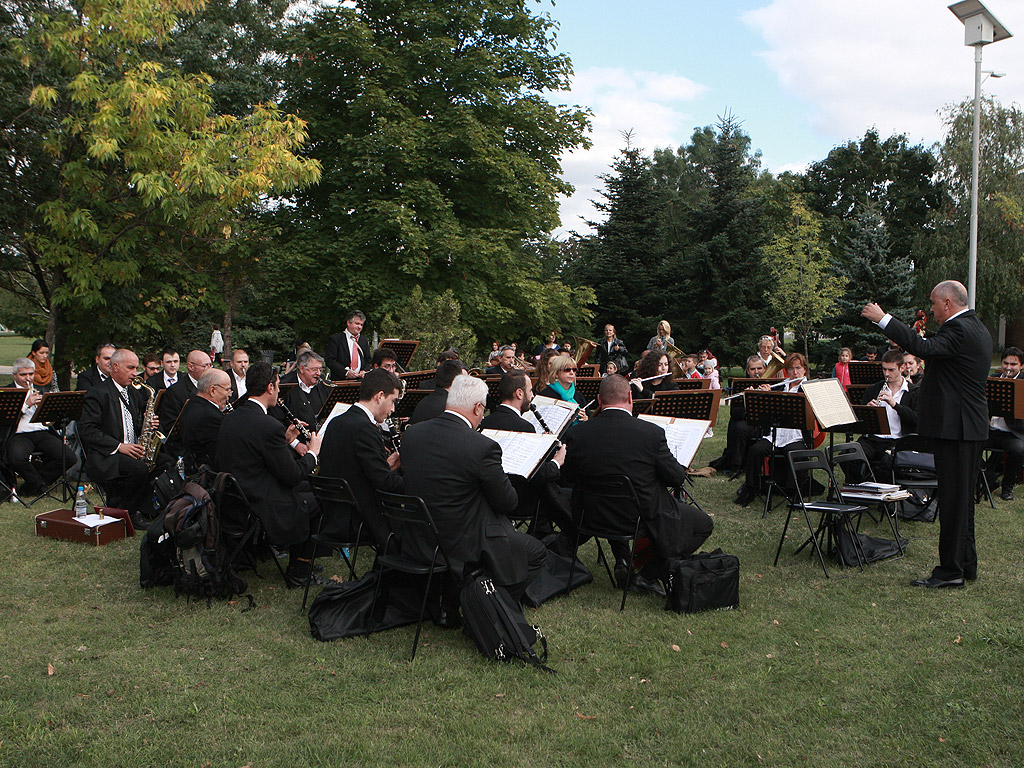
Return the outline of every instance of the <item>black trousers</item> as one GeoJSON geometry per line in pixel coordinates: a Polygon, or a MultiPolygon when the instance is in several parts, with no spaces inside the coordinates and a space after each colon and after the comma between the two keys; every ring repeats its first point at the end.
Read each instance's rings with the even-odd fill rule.
{"type": "Polygon", "coordinates": [[[24,479],[26,488],[41,490],[60,477],[62,473],[62,456],[67,470],[75,465],[75,457],[72,451],[63,444],[60,437],[46,429],[10,435],[7,446],[7,460],[16,473],[24,479]],[[42,467],[38,469],[29,460],[30,454],[37,452],[42,455],[42,467]]]}
{"type": "Polygon", "coordinates": [[[776,449],[770,440],[763,438],[753,443],[749,449],[746,464],[746,485],[755,490],[760,488],[764,459],[774,454],[784,463],[777,469],[776,480],[785,484],[789,485],[789,475],[788,466],[784,469],[786,453],[796,450],[803,450],[808,447],[803,440],[798,440],[776,449]]]}
{"type": "Polygon", "coordinates": [[[940,525],[939,544],[939,564],[932,572],[933,577],[944,579],[973,578],[977,576],[977,556],[975,542],[975,492],[980,456],[984,441],[966,441],[933,439],[936,471],[939,483],[937,492],[940,525]]]}
{"type": "Polygon", "coordinates": [[[150,470],[146,463],[140,460],[118,453],[118,479],[103,483],[109,505],[115,508],[126,509],[130,512],[139,512],[146,494],[150,487],[150,470]]]}
{"type": "Polygon", "coordinates": [[[727,444],[721,456],[709,464],[718,471],[729,471],[745,467],[749,447],[754,440],[762,436],[763,431],[762,427],[749,425],[744,419],[730,419],[727,432],[727,444]]]}
{"type": "MultiPolygon", "coordinates": [[[[1024,465],[1024,442],[1011,433],[1001,430],[989,429],[989,439],[985,443],[985,448],[990,449],[994,448],[1001,450],[1005,453],[1005,471],[1001,483],[1003,490],[1012,490],[1024,465]]],[[[999,468],[997,464],[990,462],[990,467],[997,472],[999,468]]]]}
{"type": "MultiPolygon", "coordinates": [[[[864,435],[857,440],[861,446],[877,480],[881,482],[888,482],[890,475],[890,456],[886,452],[894,446],[896,440],[889,438],[883,438],[872,435],[864,435]]],[[[860,464],[843,464],[843,470],[848,482],[855,483],[867,482],[871,479],[860,464]]]]}

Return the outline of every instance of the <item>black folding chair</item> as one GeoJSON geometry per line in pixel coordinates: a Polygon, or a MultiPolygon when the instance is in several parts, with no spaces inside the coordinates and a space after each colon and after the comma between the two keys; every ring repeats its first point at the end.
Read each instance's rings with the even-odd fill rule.
{"type": "Polygon", "coordinates": [[[361,542],[364,526],[358,503],[345,479],[320,476],[313,476],[310,480],[311,487],[320,509],[320,522],[316,532],[310,538],[316,544],[311,559],[311,564],[305,579],[303,599],[301,611],[305,613],[314,564],[320,550],[325,548],[329,554],[339,550],[349,570],[350,577],[353,581],[357,579],[355,564],[361,542]],[[339,538],[343,532],[349,531],[355,527],[355,539],[347,535],[339,538]]]}
{"type": "MultiPolygon", "coordinates": [[[[898,438],[893,446],[890,461],[890,470],[891,482],[915,493],[915,497],[920,497],[923,511],[927,511],[936,497],[938,486],[938,482],[934,464],[934,457],[930,440],[917,434],[909,434],[898,438]]],[[[919,516],[911,519],[924,520],[928,517],[919,516]]]]}
{"type": "MultiPolygon", "coordinates": [[[[876,476],[860,443],[856,442],[847,442],[828,447],[826,451],[830,465],[839,467],[844,469],[844,474],[847,466],[855,466],[860,467],[859,477],[869,478],[872,482],[876,481],[876,476]]],[[[887,518],[901,557],[905,554],[899,533],[898,518],[896,510],[896,502],[888,501],[863,501],[859,503],[870,503],[877,504],[881,513],[887,518]]]]}
{"type": "Polygon", "coordinates": [[[819,539],[824,539],[830,544],[831,534],[836,526],[843,527],[851,537],[859,564],[862,570],[864,560],[857,536],[857,527],[853,522],[852,517],[863,513],[867,508],[861,505],[852,505],[844,503],[832,471],[821,450],[790,450],[788,457],[789,466],[796,493],[797,500],[789,505],[790,512],[786,516],[786,521],[779,542],[774,562],[776,567],[792,515],[792,510],[799,509],[803,512],[810,536],[793,554],[798,554],[808,543],[813,545],[826,577],[829,575],[819,539]],[[828,477],[828,487],[839,501],[817,501],[805,498],[799,479],[801,471],[806,473],[804,480],[808,487],[812,484],[814,470],[824,471],[828,477]],[[810,513],[817,513],[819,518],[816,526],[811,523],[810,513]]]}
{"type": "MultiPolygon", "coordinates": [[[[573,552],[578,551],[581,539],[585,536],[594,538],[598,548],[599,562],[603,562],[614,589],[618,586],[601,546],[600,539],[604,538],[610,542],[621,541],[629,546],[629,560],[627,568],[627,577],[622,586],[623,591],[620,612],[624,610],[630,580],[632,576],[634,553],[632,544],[638,538],[641,515],[639,502],[632,483],[626,475],[611,475],[613,476],[587,478],[586,482],[578,483],[577,488],[581,495],[581,513],[577,526],[577,534],[573,552]],[[587,524],[588,513],[597,501],[607,505],[611,503],[620,509],[627,520],[631,514],[636,517],[632,533],[625,532],[623,528],[605,528],[587,524]]],[[[576,558],[574,557],[570,570],[566,595],[573,583],[576,558]]]]}
{"type": "Polygon", "coordinates": [[[429,510],[422,498],[378,491],[382,506],[382,513],[391,530],[383,547],[376,559],[376,567],[381,571],[375,589],[366,634],[372,631],[374,612],[386,571],[392,570],[407,574],[427,577],[411,653],[410,660],[414,659],[434,575],[443,575],[450,570],[450,561],[441,543],[437,529],[429,510]],[[429,564],[413,559],[402,553],[403,540],[407,542],[412,537],[419,537],[432,552],[429,564]]]}
{"type": "MultiPolygon", "coordinates": [[[[228,550],[226,567],[243,561],[256,575],[262,577],[258,569],[257,555],[261,546],[265,546],[270,549],[261,521],[252,511],[244,491],[231,473],[221,472],[213,478],[211,495],[219,521],[221,536],[228,550]]],[[[271,556],[283,580],[287,583],[284,570],[276,556],[271,551],[271,556]]]]}

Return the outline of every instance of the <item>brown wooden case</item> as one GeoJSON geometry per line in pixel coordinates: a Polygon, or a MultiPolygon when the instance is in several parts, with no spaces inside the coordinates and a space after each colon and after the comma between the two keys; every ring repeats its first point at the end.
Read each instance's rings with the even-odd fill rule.
{"type": "Polygon", "coordinates": [[[97,511],[102,511],[105,516],[117,518],[118,522],[90,528],[75,520],[73,509],[58,509],[38,514],[35,518],[36,535],[61,540],[73,541],[90,544],[94,546],[105,545],[134,534],[134,530],[126,510],[99,507],[97,511]]]}

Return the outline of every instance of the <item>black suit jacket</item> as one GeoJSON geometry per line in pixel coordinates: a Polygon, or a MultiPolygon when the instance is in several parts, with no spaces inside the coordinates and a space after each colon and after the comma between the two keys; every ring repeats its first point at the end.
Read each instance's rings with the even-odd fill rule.
{"type": "MultiPolygon", "coordinates": [[[[146,380],[146,384],[155,390],[166,389],[164,372],[161,370],[146,380]]],[[[176,377],[176,384],[180,382],[184,378],[188,378],[186,373],[181,370],[179,370],[176,377]]]]}
{"type": "Polygon", "coordinates": [[[992,340],[990,334],[972,309],[945,322],[936,334],[925,340],[905,324],[892,317],[883,332],[903,348],[926,361],[926,370],[918,395],[918,431],[922,436],[950,440],[984,441],[988,435],[986,384],[992,358],[992,340]]]}
{"type": "MultiPolygon", "coordinates": [[[[380,427],[371,421],[361,408],[353,406],[330,422],[323,437],[319,477],[340,478],[347,481],[359,506],[359,512],[377,544],[383,547],[390,530],[382,515],[376,491],[399,493],[403,492],[403,478],[400,471],[390,469],[387,463],[387,453],[380,427]]],[[[346,521],[336,521],[331,528],[354,535],[356,530],[346,521]]]]}
{"type": "Polygon", "coordinates": [[[166,435],[169,433],[187,401],[196,393],[197,389],[188,374],[180,375],[176,384],[166,390],[160,401],[157,413],[160,423],[161,432],[166,435]]]}
{"type": "Polygon", "coordinates": [[[437,388],[431,394],[426,396],[417,404],[409,421],[409,425],[420,423],[434,418],[442,414],[446,407],[448,391],[443,388],[437,388]]]}
{"type": "Polygon", "coordinates": [[[229,376],[231,385],[232,393],[232,397],[231,402],[234,403],[241,396],[239,392],[238,385],[234,372],[229,368],[227,372],[229,376]]]}
{"type": "MultiPolygon", "coordinates": [[[[574,512],[581,508],[580,486],[609,474],[627,475],[633,483],[640,505],[642,522],[662,557],[679,556],[678,542],[690,537],[688,518],[681,514],[681,503],[671,496],[665,486],[681,486],[685,480],[687,470],[676,461],[669,449],[665,432],[654,424],[637,419],[624,410],[602,410],[596,417],[571,427],[562,437],[567,449],[566,461],[562,469],[563,478],[575,484],[573,496],[574,512]]],[[[633,534],[633,523],[624,516],[620,505],[609,502],[588,511],[588,521],[592,524],[620,530],[626,534],[633,534]]]]}
{"type": "MultiPolygon", "coordinates": [[[[86,467],[89,475],[102,483],[108,483],[119,479],[119,459],[115,449],[124,441],[121,401],[116,385],[110,378],[100,385],[87,391],[77,429],[86,453],[86,467]]],[[[142,420],[148,398],[148,392],[129,386],[126,392],[136,441],[141,434],[142,420]]]]}
{"type": "MultiPolygon", "coordinates": [[[[900,418],[901,430],[904,435],[916,432],[918,423],[917,400],[919,388],[915,385],[909,384],[908,389],[894,409],[900,418]]],[[[870,385],[865,389],[861,404],[866,405],[872,400],[877,399],[885,380],[870,385]]]]}
{"type": "Polygon", "coordinates": [[[193,473],[205,463],[216,470],[217,443],[224,415],[216,405],[202,397],[193,397],[187,401],[178,420],[178,431],[183,450],[187,472],[193,473]]]}
{"type": "MultiPolygon", "coordinates": [[[[540,465],[530,480],[517,475],[508,476],[519,498],[515,517],[527,517],[532,516],[546,484],[558,482],[561,475],[559,466],[555,461],[547,460],[540,465]]],[[[480,428],[504,431],[535,433],[534,426],[508,407],[500,405],[481,421],[480,428]]]]}
{"type": "MultiPolygon", "coordinates": [[[[347,336],[344,331],[329,337],[325,358],[325,362],[330,370],[332,381],[341,381],[345,379],[346,370],[351,367],[351,353],[347,336]]],[[[368,344],[365,335],[360,335],[358,343],[361,359],[360,370],[369,370],[371,357],[368,344]]]]}
{"type": "MultiPolygon", "coordinates": [[[[502,467],[501,450],[497,443],[473,430],[458,416],[446,412],[436,418],[409,427],[403,435],[401,452],[406,494],[423,498],[432,514],[457,579],[475,565],[481,565],[501,586],[523,582],[527,577],[527,535],[517,531],[506,516],[517,508],[517,495],[502,467]]],[[[429,562],[432,550],[421,539],[405,537],[406,553],[419,560],[429,562]]]]}
{"type": "Polygon", "coordinates": [[[262,522],[272,542],[280,546],[290,546],[306,541],[310,536],[308,511],[300,508],[300,502],[295,489],[311,474],[317,463],[311,453],[301,457],[285,442],[285,428],[280,422],[264,413],[259,404],[247,400],[224,417],[219,434],[216,463],[219,470],[232,474],[243,488],[253,511],[262,522]]]}
{"type": "Polygon", "coordinates": [[[76,389],[79,391],[87,391],[95,388],[101,384],[101,376],[99,371],[95,365],[80,373],[77,378],[76,389]]]}
{"type": "Polygon", "coordinates": [[[308,394],[303,392],[300,385],[291,388],[284,398],[285,404],[295,417],[306,423],[311,431],[317,431],[317,417],[331,389],[325,384],[319,381],[308,394]]]}

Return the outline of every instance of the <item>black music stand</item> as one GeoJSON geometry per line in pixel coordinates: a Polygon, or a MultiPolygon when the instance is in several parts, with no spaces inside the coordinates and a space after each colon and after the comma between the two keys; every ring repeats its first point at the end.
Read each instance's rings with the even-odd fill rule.
{"type": "Polygon", "coordinates": [[[414,390],[419,389],[421,384],[433,380],[436,374],[436,369],[403,373],[398,377],[405,382],[407,390],[414,390]]]}
{"type": "Polygon", "coordinates": [[[330,387],[326,398],[321,408],[316,417],[316,422],[313,431],[318,431],[320,426],[329,416],[336,404],[340,403],[355,404],[358,400],[359,385],[347,385],[334,385],[330,387]]]}
{"type": "Polygon", "coordinates": [[[682,379],[673,379],[673,382],[676,386],[678,391],[690,391],[710,389],[711,380],[702,378],[698,379],[692,379],[684,378],[682,379]]]}
{"type": "Polygon", "coordinates": [[[731,379],[730,394],[733,395],[739,394],[749,387],[758,387],[765,384],[771,384],[773,380],[757,378],[738,377],[731,379]]]}
{"type": "Polygon", "coordinates": [[[870,385],[871,384],[850,384],[846,389],[847,398],[853,406],[861,403],[865,392],[870,385]]]}
{"type": "Polygon", "coordinates": [[[883,373],[880,361],[850,361],[849,365],[850,382],[854,385],[869,385],[883,379],[883,373]]]}
{"type": "MultiPolygon", "coordinates": [[[[813,428],[813,416],[806,398],[802,393],[765,391],[751,389],[744,392],[744,399],[748,424],[772,429],[772,440],[773,446],[778,428],[785,428],[809,431],[813,428]]],[[[766,518],[770,509],[774,489],[777,483],[773,480],[770,465],[767,482],[768,491],[761,519],[766,518]]],[[[790,499],[783,489],[784,498],[790,499]]]]}
{"type": "MultiPolygon", "coordinates": [[[[283,400],[290,391],[298,385],[295,381],[291,383],[279,383],[279,399],[283,400]]],[[[165,390],[161,390],[157,393],[163,392],[165,390]]]]}
{"type": "Polygon", "coordinates": [[[986,382],[986,391],[989,407],[990,416],[1008,419],[1017,419],[1024,418],[1024,379],[988,378],[986,382]]]}
{"type": "MultiPolygon", "coordinates": [[[[49,424],[60,437],[64,448],[68,448],[67,429],[71,422],[80,419],[86,391],[51,392],[45,393],[30,423],[40,423],[49,424]]],[[[58,500],[51,492],[58,485],[62,486],[60,502],[64,503],[75,496],[76,489],[72,489],[67,479],[66,450],[62,452],[62,468],[61,479],[53,484],[30,503],[33,504],[45,496],[58,500]]]]}
{"type": "Polygon", "coordinates": [[[649,414],[654,399],[637,399],[633,401],[633,415],[635,416],[643,414],[649,414]]]}
{"type": "Polygon", "coordinates": [[[396,361],[400,370],[404,372],[410,362],[418,347],[420,342],[416,340],[384,339],[380,341],[378,346],[392,350],[396,356],[396,361]]]}
{"type": "MultiPolygon", "coordinates": [[[[24,403],[28,393],[27,389],[16,389],[0,389],[0,427],[8,427],[7,438],[14,433],[20,420],[24,403]]],[[[0,478],[0,486],[4,491],[6,497],[11,497],[26,507],[30,506],[15,494],[16,478],[13,485],[8,485],[1,475],[0,478]]],[[[3,449],[3,456],[6,460],[7,447],[5,438],[3,449]]]]}
{"type": "Polygon", "coordinates": [[[589,403],[596,400],[602,378],[600,377],[581,377],[577,376],[575,383],[577,401],[583,403],[589,403]]]}
{"type": "Polygon", "coordinates": [[[411,390],[407,389],[403,397],[396,403],[395,416],[399,418],[411,418],[416,406],[426,397],[433,394],[434,390],[411,390]]]}
{"type": "Polygon", "coordinates": [[[700,389],[694,390],[655,392],[650,411],[654,415],[710,421],[712,428],[716,425],[721,395],[721,390],[700,389]]]}

